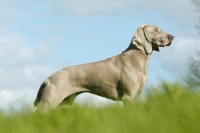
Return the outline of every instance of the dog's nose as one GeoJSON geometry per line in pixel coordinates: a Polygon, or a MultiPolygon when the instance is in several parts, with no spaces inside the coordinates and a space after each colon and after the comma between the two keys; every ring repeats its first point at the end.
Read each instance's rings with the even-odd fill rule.
{"type": "Polygon", "coordinates": [[[174,38],[174,36],[173,35],[169,35],[168,38],[171,42],[174,38]]]}

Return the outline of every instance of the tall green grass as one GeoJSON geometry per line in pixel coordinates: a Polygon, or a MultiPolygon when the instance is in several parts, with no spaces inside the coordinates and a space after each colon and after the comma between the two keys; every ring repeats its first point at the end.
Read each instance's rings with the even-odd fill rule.
{"type": "Polygon", "coordinates": [[[124,107],[118,106],[112,106],[100,108],[97,108],[85,106],[77,106],[73,109],[69,110],[64,109],[54,110],[46,114],[37,114],[33,115],[31,110],[24,108],[24,110],[20,112],[11,112],[10,114],[6,114],[3,112],[0,113],[0,132],[3,133],[80,133],[78,132],[85,133],[200,133],[200,94],[196,93],[188,92],[185,88],[178,84],[169,84],[163,83],[160,87],[150,89],[154,91],[152,91],[143,99],[133,104],[128,105],[124,107]]]}

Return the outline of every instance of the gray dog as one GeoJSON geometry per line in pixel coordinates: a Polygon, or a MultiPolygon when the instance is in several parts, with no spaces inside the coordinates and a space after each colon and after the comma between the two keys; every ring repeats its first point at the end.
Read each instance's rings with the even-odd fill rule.
{"type": "Polygon", "coordinates": [[[131,102],[137,98],[141,92],[147,80],[148,76],[148,65],[151,54],[153,50],[159,51],[159,47],[169,46],[172,42],[174,36],[162,31],[161,29],[154,25],[141,25],[138,29],[133,38],[128,48],[120,54],[116,56],[100,61],[92,63],[69,67],[63,69],[54,73],[43,82],[38,92],[34,105],[37,106],[37,110],[46,111],[59,105],[72,106],[74,100],[77,95],[84,92],[88,92],[94,94],[107,98],[118,101],[131,102]]]}

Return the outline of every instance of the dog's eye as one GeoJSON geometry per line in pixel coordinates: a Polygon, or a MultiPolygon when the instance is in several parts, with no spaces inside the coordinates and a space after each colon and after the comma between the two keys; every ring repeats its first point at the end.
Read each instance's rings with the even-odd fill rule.
{"type": "Polygon", "coordinates": [[[157,29],[156,28],[154,32],[157,33],[160,31],[157,29]]]}
{"type": "Polygon", "coordinates": [[[155,32],[159,33],[160,32],[163,30],[159,29],[155,29],[155,32]]]}

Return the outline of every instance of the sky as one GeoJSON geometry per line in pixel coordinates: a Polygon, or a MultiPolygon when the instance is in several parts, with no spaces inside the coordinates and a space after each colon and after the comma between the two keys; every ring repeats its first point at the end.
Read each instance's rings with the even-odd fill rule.
{"type": "MultiPolygon", "coordinates": [[[[184,76],[187,69],[187,63],[190,58],[195,55],[195,51],[200,49],[200,36],[195,28],[197,21],[198,14],[194,12],[195,8],[190,0],[148,0],[142,0],[138,1],[134,0],[68,0],[34,0],[0,0],[0,75],[0,110],[5,110],[11,107],[20,107],[24,102],[32,107],[39,88],[43,81],[54,72],[68,66],[77,65],[102,60],[119,54],[128,47],[135,32],[140,25],[147,24],[152,24],[156,25],[165,31],[175,36],[172,46],[160,48],[161,53],[154,51],[151,56],[149,67],[149,77],[145,88],[158,85],[163,80],[170,82],[180,81],[184,76]]],[[[92,101],[96,101],[92,104],[106,103],[113,102],[90,94],[82,94],[76,99],[76,103],[92,101]]]]}

